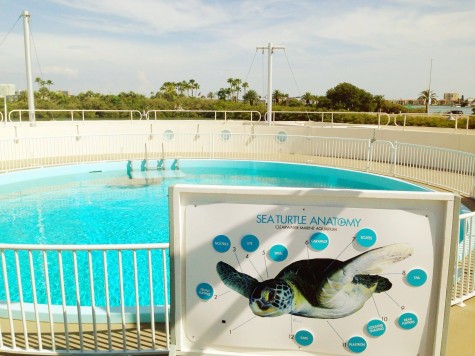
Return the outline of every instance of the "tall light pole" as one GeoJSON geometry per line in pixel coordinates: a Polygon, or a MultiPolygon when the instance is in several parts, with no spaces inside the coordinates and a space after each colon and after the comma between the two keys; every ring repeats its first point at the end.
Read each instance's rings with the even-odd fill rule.
{"type": "MultiPolygon", "coordinates": [[[[3,117],[5,125],[7,122],[7,97],[6,93],[3,97],[4,103],[4,117],[3,117]]],[[[2,97],[1,95],[0,97],[2,97]]]]}
{"type": "Polygon", "coordinates": [[[33,87],[31,65],[30,43],[29,32],[30,34],[29,27],[29,21],[30,17],[29,12],[25,10],[22,15],[23,17],[24,39],[25,55],[27,82],[28,105],[29,111],[29,116],[30,126],[36,126],[35,113],[35,108],[33,87]]]}
{"type": "Polygon", "coordinates": [[[430,72],[429,79],[428,94],[428,98],[427,100],[428,104],[426,109],[426,113],[429,113],[429,107],[431,104],[431,84],[432,68],[432,64],[433,60],[431,57],[430,72]]]}
{"type": "Polygon", "coordinates": [[[274,50],[277,49],[285,49],[285,47],[279,46],[274,46],[270,43],[269,42],[267,47],[256,47],[257,50],[261,49],[263,51],[267,49],[268,53],[268,85],[267,106],[267,120],[270,124],[272,121],[272,55],[274,50]]]}

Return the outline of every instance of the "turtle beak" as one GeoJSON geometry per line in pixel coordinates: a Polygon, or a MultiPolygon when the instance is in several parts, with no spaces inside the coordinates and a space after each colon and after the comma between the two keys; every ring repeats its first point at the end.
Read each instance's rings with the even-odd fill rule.
{"type": "Polygon", "coordinates": [[[270,305],[266,305],[260,300],[256,300],[255,302],[260,310],[264,312],[268,310],[271,306],[270,305]]]}
{"type": "Polygon", "coordinates": [[[250,307],[253,313],[258,316],[265,317],[273,317],[283,315],[280,311],[270,304],[263,303],[261,300],[256,300],[250,303],[250,307]]]}

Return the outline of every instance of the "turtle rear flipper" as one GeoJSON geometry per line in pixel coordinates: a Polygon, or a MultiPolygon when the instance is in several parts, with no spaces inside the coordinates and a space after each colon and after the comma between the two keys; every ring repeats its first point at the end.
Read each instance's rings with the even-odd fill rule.
{"type": "Polygon", "coordinates": [[[381,276],[375,275],[356,275],[353,279],[352,283],[357,284],[361,284],[365,286],[370,289],[376,286],[374,292],[379,293],[384,292],[388,290],[392,287],[392,283],[386,278],[381,276]]]}
{"type": "Polygon", "coordinates": [[[225,285],[240,294],[247,298],[249,298],[259,282],[254,278],[246,274],[239,272],[227,263],[221,261],[217,263],[216,268],[218,275],[225,285]]]}

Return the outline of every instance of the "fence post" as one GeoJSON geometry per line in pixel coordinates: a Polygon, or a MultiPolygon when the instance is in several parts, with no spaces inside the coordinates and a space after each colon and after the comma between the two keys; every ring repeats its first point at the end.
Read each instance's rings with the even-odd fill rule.
{"type": "Polygon", "coordinates": [[[397,140],[394,144],[393,149],[393,176],[396,177],[397,163],[397,151],[398,149],[397,144],[398,146],[397,140]]]}
{"type": "Polygon", "coordinates": [[[214,145],[214,133],[210,133],[210,139],[211,157],[212,159],[215,158],[214,145]]]}
{"type": "Polygon", "coordinates": [[[372,142],[369,138],[368,141],[367,158],[366,172],[367,172],[371,169],[370,168],[372,157],[372,142]]]}

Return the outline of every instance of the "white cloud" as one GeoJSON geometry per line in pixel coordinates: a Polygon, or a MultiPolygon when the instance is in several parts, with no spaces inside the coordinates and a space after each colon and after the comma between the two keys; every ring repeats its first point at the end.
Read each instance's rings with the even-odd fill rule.
{"type": "MultiPolygon", "coordinates": [[[[266,46],[268,42],[286,47],[286,53],[277,51],[274,56],[274,87],[293,95],[307,91],[320,94],[342,81],[348,81],[369,91],[391,97],[409,97],[417,95],[427,84],[430,59],[434,58],[433,86],[439,95],[448,90],[461,92],[468,96],[475,96],[475,69],[472,63],[475,59],[475,28],[472,24],[475,13],[475,3],[468,1],[449,2],[440,0],[425,0],[417,2],[406,0],[385,1],[365,0],[354,2],[339,0],[304,0],[294,1],[272,0],[185,0],[181,1],[163,0],[55,0],[46,2],[31,11],[38,59],[45,75],[59,87],[75,92],[89,90],[108,92],[137,91],[147,94],[158,90],[163,82],[195,79],[200,83],[202,92],[215,91],[224,86],[228,77],[244,77],[250,71],[248,80],[253,88],[262,91],[267,54],[258,53],[250,67],[257,46],[266,46]]],[[[0,79],[22,86],[24,69],[22,36],[13,34],[8,40],[8,52],[0,47],[0,79]]],[[[13,18],[8,21],[0,13],[0,22],[13,23],[13,18]]]]}
{"type": "Polygon", "coordinates": [[[48,74],[57,74],[66,77],[73,78],[77,78],[78,76],[79,70],[65,66],[48,66],[43,69],[43,73],[48,74]]]}

